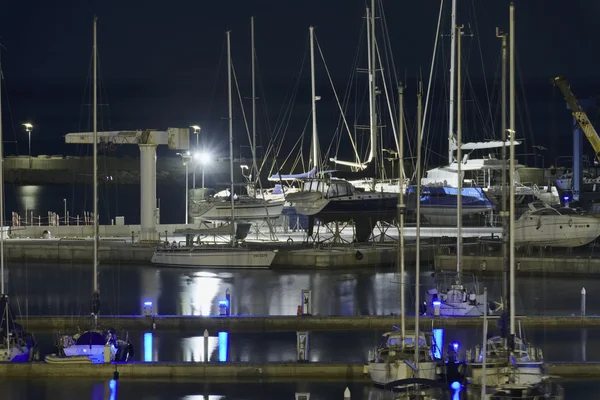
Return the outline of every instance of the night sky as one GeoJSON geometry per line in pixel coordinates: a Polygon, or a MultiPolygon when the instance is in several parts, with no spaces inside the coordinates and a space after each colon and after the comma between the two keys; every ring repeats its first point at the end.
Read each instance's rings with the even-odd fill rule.
{"type": "MultiPolygon", "coordinates": [[[[232,30],[233,61],[244,97],[250,97],[250,16],[255,15],[259,82],[261,86],[259,133],[263,144],[268,140],[263,100],[273,127],[289,87],[293,84],[308,44],[308,26],[313,25],[338,91],[342,93],[349,78],[367,3],[357,0],[262,1],[258,0],[184,1],[90,1],[63,0],[58,2],[4,0],[0,9],[0,39],[3,45],[2,60],[5,81],[3,87],[3,121],[5,148],[8,154],[27,154],[27,140],[20,123],[34,122],[33,154],[72,154],[88,151],[64,145],[62,135],[70,132],[90,130],[89,84],[92,43],[92,17],[97,14],[102,104],[101,129],[128,129],[182,127],[199,123],[211,146],[224,153],[226,146],[226,87],[224,63],[225,30],[232,30]]],[[[545,161],[570,153],[570,118],[558,91],[549,84],[551,76],[562,74],[568,78],[576,95],[581,98],[600,94],[600,78],[596,28],[600,15],[600,3],[587,0],[529,0],[516,2],[518,72],[519,94],[524,87],[530,119],[524,123],[528,144],[541,144],[549,148],[545,161]]],[[[414,79],[421,68],[428,75],[440,1],[401,1],[383,0],[398,75],[409,77],[407,108],[414,109],[414,79]]],[[[475,89],[483,93],[482,57],[491,91],[496,84],[500,41],[495,38],[495,26],[508,28],[508,0],[459,0],[459,21],[477,33],[478,42],[470,38],[467,67],[475,89]]],[[[327,143],[339,117],[323,67],[319,64],[318,93],[324,98],[318,112],[320,131],[327,143]]],[[[302,130],[310,109],[309,64],[305,66],[288,136],[296,138],[302,130]]],[[[445,155],[445,129],[435,133],[443,139],[431,150],[445,155]]],[[[236,130],[236,144],[241,147],[246,134],[239,126],[236,130]]],[[[449,24],[449,12],[445,12],[445,35],[449,24]]],[[[244,100],[249,114],[250,101],[244,100]]],[[[596,111],[589,117],[595,123],[596,111]]]]}

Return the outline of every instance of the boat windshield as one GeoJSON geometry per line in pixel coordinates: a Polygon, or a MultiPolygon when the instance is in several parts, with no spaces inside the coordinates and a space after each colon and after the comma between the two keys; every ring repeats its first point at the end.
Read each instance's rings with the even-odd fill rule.
{"type": "MultiPolygon", "coordinates": [[[[399,336],[392,336],[387,339],[385,346],[387,347],[402,347],[402,338],[399,336]]],[[[406,336],[404,339],[404,347],[414,347],[414,335],[412,336],[406,336]]],[[[424,337],[419,337],[419,346],[422,347],[426,346],[426,342],[424,337]]]]}
{"type": "Polygon", "coordinates": [[[334,180],[330,181],[320,180],[308,180],[303,183],[303,192],[316,192],[321,193],[329,197],[336,197],[349,196],[353,194],[353,190],[352,186],[349,182],[342,180],[334,180]]]}

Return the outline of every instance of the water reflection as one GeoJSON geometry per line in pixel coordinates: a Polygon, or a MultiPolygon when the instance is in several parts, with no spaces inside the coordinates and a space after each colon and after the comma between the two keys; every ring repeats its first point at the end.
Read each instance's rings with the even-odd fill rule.
{"type": "MultiPolygon", "coordinates": [[[[99,277],[102,294],[102,314],[142,314],[144,302],[152,301],[154,314],[215,315],[219,313],[218,302],[224,299],[226,290],[230,289],[232,313],[239,315],[295,315],[301,300],[301,291],[306,288],[312,291],[312,312],[316,315],[399,315],[400,278],[394,270],[340,271],[281,272],[268,270],[254,271],[221,271],[178,269],[159,269],[153,266],[126,266],[101,264],[99,277]]],[[[91,264],[72,263],[58,264],[45,264],[25,262],[20,264],[10,263],[8,271],[8,288],[22,315],[88,315],[92,283],[91,264]]],[[[579,313],[581,288],[584,284],[589,293],[600,290],[600,279],[551,279],[519,277],[517,284],[517,313],[531,315],[567,315],[579,313]]],[[[406,305],[409,315],[414,309],[414,275],[406,275],[406,305]]],[[[503,286],[499,279],[486,277],[485,282],[490,298],[499,299],[503,286]]],[[[587,307],[588,315],[600,314],[600,303],[589,301],[587,307]]],[[[423,291],[432,285],[432,278],[428,273],[421,276],[423,291]]]]}

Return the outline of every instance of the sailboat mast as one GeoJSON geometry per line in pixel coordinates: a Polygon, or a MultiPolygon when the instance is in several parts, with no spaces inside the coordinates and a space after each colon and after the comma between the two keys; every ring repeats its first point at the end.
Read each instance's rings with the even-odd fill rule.
{"type": "MultiPolygon", "coordinates": [[[[400,298],[401,320],[401,329],[403,338],[405,334],[405,264],[404,249],[405,245],[404,238],[404,215],[405,209],[403,185],[404,170],[403,147],[403,134],[404,120],[403,101],[404,87],[401,81],[398,88],[399,98],[399,125],[398,135],[399,151],[398,155],[399,173],[398,185],[399,185],[398,208],[399,236],[398,261],[400,267],[400,298]]],[[[404,347],[404,339],[402,342],[404,347]]]]}
{"type": "Polygon", "coordinates": [[[93,24],[93,232],[93,285],[92,308],[91,312],[94,319],[94,329],[96,329],[100,305],[98,283],[98,209],[97,156],[97,144],[98,140],[97,123],[97,17],[94,17],[93,24]]]}
{"type": "Polygon", "coordinates": [[[452,0],[451,29],[450,67],[449,110],[449,123],[448,142],[449,140],[448,154],[449,164],[451,164],[453,159],[453,150],[452,148],[454,140],[454,121],[455,77],[455,73],[454,69],[456,64],[456,57],[455,53],[456,45],[456,6],[457,0],[452,0]]]}
{"type": "MultiPolygon", "coordinates": [[[[2,90],[1,92],[3,76],[1,61],[0,58],[0,295],[5,296],[6,294],[5,290],[4,269],[4,193],[4,181],[3,172],[4,172],[3,165],[3,142],[2,119],[2,90]]],[[[6,310],[2,310],[3,313],[8,311],[8,305],[6,310]]],[[[2,319],[0,313],[0,320],[2,319]]]]}
{"type": "Polygon", "coordinates": [[[421,133],[422,129],[422,83],[419,81],[417,97],[417,135],[417,151],[416,198],[416,252],[415,293],[415,361],[415,365],[418,369],[419,357],[419,328],[420,302],[419,298],[420,290],[420,214],[421,174],[421,153],[422,137],[421,133]]]}
{"type": "Polygon", "coordinates": [[[232,79],[231,52],[230,31],[226,31],[227,45],[228,78],[228,109],[229,131],[229,145],[230,167],[230,184],[231,218],[231,238],[232,242],[235,242],[235,211],[234,188],[233,147],[233,126],[232,103],[232,79]]]}
{"type": "MultiPolygon", "coordinates": [[[[508,301],[508,295],[507,278],[509,266],[508,253],[508,235],[509,237],[507,194],[508,186],[507,188],[506,158],[506,133],[506,78],[507,70],[506,66],[507,56],[507,37],[506,33],[502,32],[497,28],[497,37],[501,38],[502,61],[501,96],[501,135],[503,144],[501,152],[501,156],[503,164],[502,171],[502,210],[501,214],[503,231],[502,230],[503,280],[503,293],[502,297],[503,301],[503,313],[505,317],[508,311],[507,307],[508,301]]],[[[502,336],[506,336],[504,332],[502,336]]]]}
{"type": "Polygon", "coordinates": [[[511,186],[510,199],[510,231],[509,235],[510,247],[510,280],[509,284],[510,296],[510,333],[514,338],[515,332],[515,270],[514,233],[515,211],[515,199],[514,195],[515,185],[515,148],[514,144],[515,136],[515,84],[514,41],[515,36],[514,23],[514,2],[510,1],[509,40],[510,41],[509,50],[510,54],[509,59],[509,76],[510,80],[509,95],[509,115],[510,151],[510,180],[511,186]]]}
{"type": "Polygon", "coordinates": [[[314,50],[314,27],[309,27],[310,39],[310,51],[311,73],[311,82],[312,104],[312,151],[313,165],[318,172],[319,167],[318,148],[318,136],[317,132],[316,109],[316,104],[315,81],[315,73],[314,50]]]}
{"type": "Polygon", "coordinates": [[[462,104],[461,67],[462,33],[463,25],[459,26],[456,26],[456,35],[458,36],[457,47],[457,102],[456,106],[457,112],[456,126],[457,146],[457,175],[458,180],[457,191],[457,263],[456,267],[457,275],[457,283],[460,283],[461,279],[461,269],[463,248],[462,233],[462,188],[463,184],[462,173],[462,151],[461,147],[462,141],[462,104]]]}
{"type": "MultiPolygon", "coordinates": [[[[370,94],[370,119],[371,153],[375,158],[377,155],[377,125],[376,102],[376,40],[375,17],[375,12],[376,0],[371,0],[370,21],[369,62],[369,72],[370,94]]],[[[377,165],[376,161],[373,165],[377,165]]]]}
{"type": "Polygon", "coordinates": [[[254,30],[254,15],[251,18],[251,72],[252,76],[251,80],[252,86],[252,146],[251,144],[252,152],[252,176],[255,183],[258,178],[258,170],[256,160],[256,105],[255,82],[255,53],[254,30]]]}

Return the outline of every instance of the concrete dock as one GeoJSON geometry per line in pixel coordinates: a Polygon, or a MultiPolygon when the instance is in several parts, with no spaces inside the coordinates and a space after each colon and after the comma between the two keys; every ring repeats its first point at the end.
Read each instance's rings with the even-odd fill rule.
{"type": "MultiPolygon", "coordinates": [[[[304,380],[319,381],[327,380],[365,382],[369,382],[368,368],[361,364],[296,363],[273,363],[265,364],[243,363],[170,363],[162,362],[144,363],[140,362],[125,364],[78,364],[64,365],[35,362],[33,363],[0,363],[0,375],[9,378],[34,379],[45,378],[78,378],[113,379],[115,371],[119,373],[119,379],[151,379],[162,380],[193,379],[197,381],[227,379],[231,381],[283,380],[292,381],[304,380]]],[[[551,375],[563,378],[600,378],[600,362],[586,362],[582,363],[566,362],[564,363],[547,363],[548,370],[551,375]]]]}
{"type": "MultiPolygon", "coordinates": [[[[597,274],[600,270],[600,258],[596,255],[592,258],[589,253],[586,255],[578,254],[566,255],[562,254],[558,255],[550,255],[546,257],[516,257],[516,264],[517,274],[531,274],[564,275],[570,276],[577,275],[590,275],[597,274]]],[[[495,255],[463,255],[461,265],[462,271],[483,274],[498,274],[502,272],[502,257],[495,255]]],[[[456,271],[456,255],[436,255],[434,258],[436,271],[456,271]]]]}
{"type": "MultiPolygon", "coordinates": [[[[354,317],[334,316],[240,316],[218,317],[190,316],[157,316],[153,317],[135,316],[100,316],[99,321],[100,326],[106,328],[110,327],[135,331],[149,331],[153,330],[187,332],[202,332],[206,329],[210,332],[285,332],[308,331],[348,331],[391,330],[392,326],[400,324],[400,316],[358,316],[354,317]]],[[[535,316],[531,317],[519,316],[516,318],[521,321],[526,328],[550,328],[555,329],[600,328],[600,317],[563,316],[558,317],[535,316]]],[[[78,328],[85,329],[90,322],[90,318],[74,318],[70,316],[31,316],[26,320],[16,320],[32,332],[63,332],[78,328]]],[[[420,325],[424,328],[481,328],[483,324],[483,317],[420,317],[420,325]]],[[[414,327],[414,317],[407,317],[406,322],[408,328],[414,327]]],[[[497,316],[490,316],[489,321],[490,326],[497,326],[497,316]]]]}

